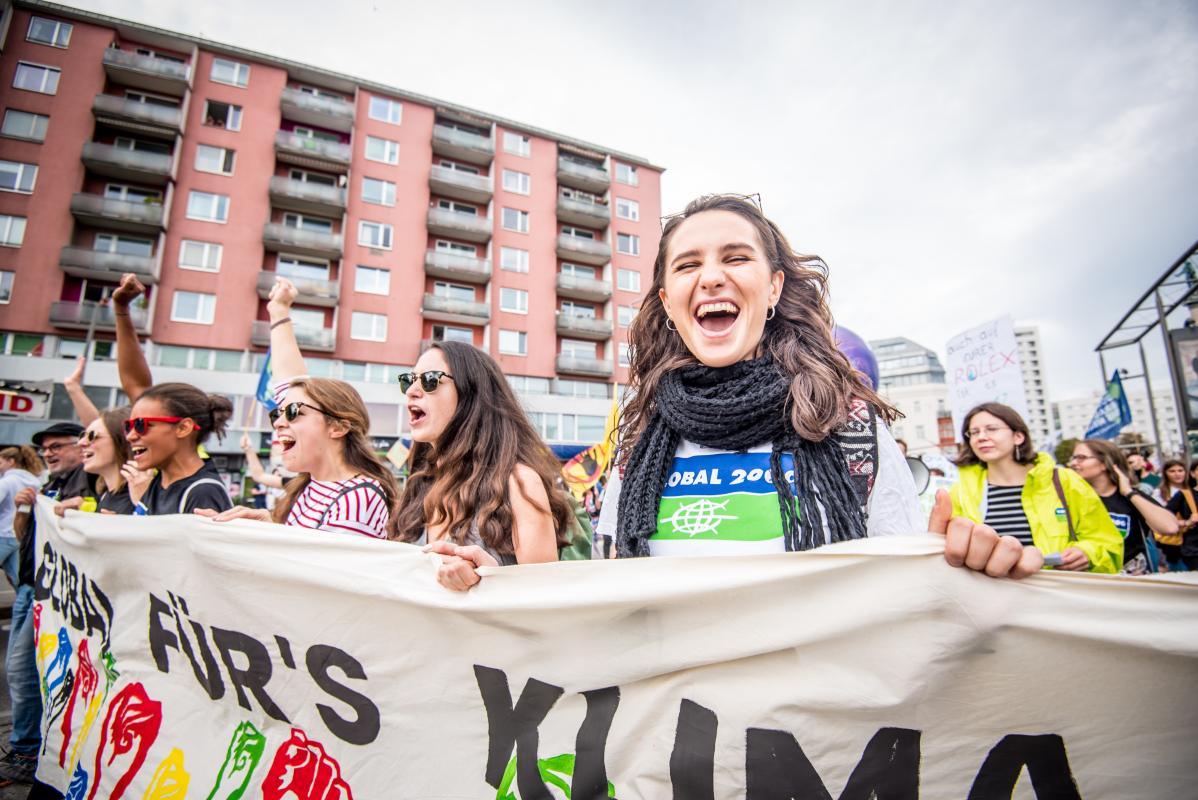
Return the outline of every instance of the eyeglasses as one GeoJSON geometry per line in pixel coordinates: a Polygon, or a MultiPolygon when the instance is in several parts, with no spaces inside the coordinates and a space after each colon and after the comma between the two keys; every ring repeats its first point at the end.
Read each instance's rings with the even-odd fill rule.
{"type": "Polygon", "coordinates": [[[49,445],[40,447],[39,449],[42,454],[55,454],[66,448],[79,445],[77,442],[59,442],[49,445]]]}
{"type": "Polygon", "coordinates": [[[419,379],[422,390],[427,393],[435,391],[442,379],[454,380],[452,376],[440,370],[432,370],[418,374],[414,372],[401,373],[396,377],[402,392],[406,393],[410,388],[419,379]]]}
{"type": "Polygon", "coordinates": [[[181,422],[185,418],[174,416],[169,417],[143,417],[131,418],[124,421],[124,430],[126,435],[135,431],[140,435],[145,435],[152,423],[164,423],[175,424],[181,422]]]}
{"type": "Polygon", "coordinates": [[[1092,455],[1086,455],[1074,454],[1069,458],[1069,463],[1083,462],[1087,460],[1093,459],[1097,460],[1097,457],[1092,455]]]}
{"type": "MultiPolygon", "coordinates": [[[[762,201],[760,193],[744,194],[729,194],[718,195],[722,197],[746,201],[752,203],[759,211],[763,212],[762,201]]],[[[669,221],[678,218],[682,218],[686,216],[686,211],[660,217],[660,223],[663,231],[669,221]]]]}
{"type": "Polygon", "coordinates": [[[93,430],[86,430],[81,437],[82,442],[89,444],[93,443],[100,438],[99,434],[93,430]]]}
{"type": "Polygon", "coordinates": [[[984,434],[989,438],[993,437],[997,433],[1004,430],[1012,430],[1007,426],[995,425],[991,425],[980,428],[970,429],[966,431],[965,435],[966,439],[973,439],[984,434]]]}
{"type": "Polygon", "coordinates": [[[271,424],[274,425],[280,416],[284,416],[287,422],[294,422],[301,414],[301,409],[305,407],[333,419],[342,419],[336,415],[323,409],[314,406],[301,401],[289,403],[284,406],[271,410],[268,415],[271,424]]]}

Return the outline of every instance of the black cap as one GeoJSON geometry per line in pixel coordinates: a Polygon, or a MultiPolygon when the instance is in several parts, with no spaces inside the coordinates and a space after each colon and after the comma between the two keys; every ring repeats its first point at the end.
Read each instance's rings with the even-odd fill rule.
{"type": "Polygon", "coordinates": [[[63,436],[77,438],[83,434],[85,429],[80,424],[69,422],[56,423],[45,429],[36,433],[32,437],[33,446],[40,447],[43,439],[48,436],[55,437],[63,436]]]}

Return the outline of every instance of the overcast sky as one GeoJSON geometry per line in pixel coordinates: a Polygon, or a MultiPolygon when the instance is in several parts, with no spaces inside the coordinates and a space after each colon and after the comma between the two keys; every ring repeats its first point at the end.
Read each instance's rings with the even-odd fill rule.
{"type": "MultiPolygon", "coordinates": [[[[950,335],[1004,313],[1041,326],[1050,394],[1056,400],[1100,385],[1095,346],[1154,279],[1198,239],[1198,4],[1191,2],[879,2],[775,3],[684,2],[390,2],[386,0],[314,0],[89,0],[93,10],[377,80],[643,156],[667,168],[663,181],[663,212],[678,211],[697,194],[716,191],[761,192],[765,208],[801,251],[821,254],[831,267],[834,312],[838,321],[868,338],[907,336],[941,352],[950,335]]],[[[1159,335],[1148,342],[1159,362],[1159,335]]]]}

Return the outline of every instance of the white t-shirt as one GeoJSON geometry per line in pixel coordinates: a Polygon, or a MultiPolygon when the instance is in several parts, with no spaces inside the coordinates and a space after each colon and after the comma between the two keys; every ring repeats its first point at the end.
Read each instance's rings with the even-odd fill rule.
{"type": "MultiPolygon", "coordinates": [[[[785,552],[780,508],[768,466],[772,447],[767,443],[742,453],[708,448],[683,440],[676,449],[658,510],[658,531],[649,539],[650,555],[719,555],[785,552]]],[[[913,533],[925,530],[910,469],[886,425],[878,423],[878,466],[867,506],[868,512],[867,535],[874,536],[913,533]]],[[[597,532],[614,537],[616,533],[621,479],[615,468],[607,484],[597,532]]],[[[790,456],[784,455],[782,465],[796,495],[793,466],[790,456]]],[[[832,539],[824,522],[824,538],[827,543],[832,539]]],[[[818,478],[814,489],[819,494],[818,478]]]]}

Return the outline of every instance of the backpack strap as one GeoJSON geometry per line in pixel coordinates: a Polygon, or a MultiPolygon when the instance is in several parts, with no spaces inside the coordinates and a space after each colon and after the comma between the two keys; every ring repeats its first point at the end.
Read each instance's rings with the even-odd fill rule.
{"type": "Polygon", "coordinates": [[[878,421],[876,411],[871,405],[859,399],[854,399],[851,405],[848,421],[836,433],[837,440],[845,457],[851,482],[864,513],[868,507],[868,501],[878,470],[878,421]]]}
{"type": "Polygon", "coordinates": [[[338,490],[323,513],[316,527],[321,529],[338,502],[341,498],[358,489],[365,488],[380,496],[386,502],[386,496],[382,488],[372,481],[364,480],[363,481],[345,486],[338,490]]]}
{"type": "Polygon", "coordinates": [[[1195,500],[1191,490],[1182,488],[1181,492],[1190,511],[1191,516],[1198,514],[1198,508],[1196,508],[1195,500]]]}
{"type": "Polygon", "coordinates": [[[206,478],[195,482],[188,486],[181,498],[178,508],[178,514],[186,513],[186,505],[192,491],[198,486],[207,484],[219,486],[224,490],[225,486],[220,480],[213,478],[206,478]]]}
{"type": "Polygon", "coordinates": [[[1059,468],[1054,467],[1053,474],[1053,483],[1055,490],[1064,510],[1069,534],[1069,539],[1072,543],[1077,541],[1077,537],[1071,515],[1065,496],[1061,480],[1059,474],[1059,468]]]}

